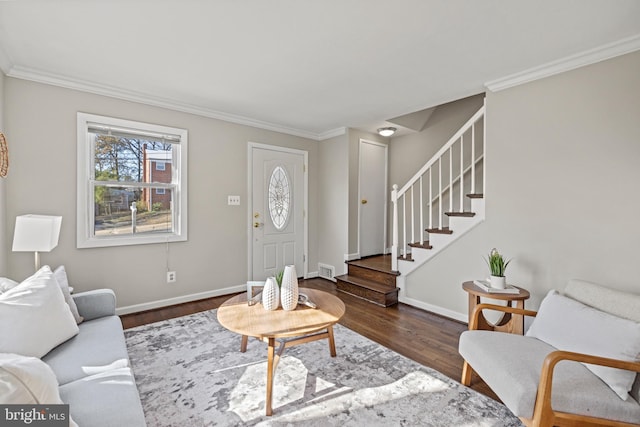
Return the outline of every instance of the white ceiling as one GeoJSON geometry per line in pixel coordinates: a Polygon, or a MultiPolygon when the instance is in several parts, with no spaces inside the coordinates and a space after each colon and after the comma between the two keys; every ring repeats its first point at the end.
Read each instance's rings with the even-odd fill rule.
{"type": "Polygon", "coordinates": [[[485,83],[624,39],[640,36],[640,0],[481,0],[157,0],[66,0],[58,1],[0,1],[0,67],[8,75],[137,100],[320,139],[346,126],[373,130],[388,119],[485,91],[485,83]]]}

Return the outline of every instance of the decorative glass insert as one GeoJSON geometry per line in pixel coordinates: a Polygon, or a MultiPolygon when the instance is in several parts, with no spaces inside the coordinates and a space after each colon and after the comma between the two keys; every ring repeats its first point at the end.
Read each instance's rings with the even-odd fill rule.
{"type": "Polygon", "coordinates": [[[291,202],[291,195],[289,179],[285,170],[281,166],[277,166],[273,171],[269,182],[268,193],[268,205],[271,219],[276,229],[280,231],[284,229],[289,218],[291,202]]]}

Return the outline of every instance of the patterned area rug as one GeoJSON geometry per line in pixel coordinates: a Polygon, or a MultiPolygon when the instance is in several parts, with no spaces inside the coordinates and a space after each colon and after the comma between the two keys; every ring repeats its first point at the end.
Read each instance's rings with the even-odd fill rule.
{"type": "Polygon", "coordinates": [[[247,353],[240,353],[240,336],[225,329],[217,321],[214,310],[125,330],[128,349],[148,425],[152,427],[171,426],[301,425],[310,426],[521,426],[520,421],[503,405],[452,380],[436,371],[421,365],[339,325],[334,326],[337,358],[331,358],[326,339],[286,349],[276,371],[273,396],[273,416],[265,417],[266,369],[266,344],[250,338],[247,353]]]}

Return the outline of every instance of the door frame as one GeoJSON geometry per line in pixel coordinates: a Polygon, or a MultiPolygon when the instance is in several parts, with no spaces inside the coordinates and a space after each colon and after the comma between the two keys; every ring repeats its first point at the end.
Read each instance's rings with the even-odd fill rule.
{"type": "Polygon", "coordinates": [[[308,220],[308,151],[303,150],[248,141],[248,156],[247,211],[247,230],[248,253],[247,276],[248,280],[253,280],[253,211],[253,150],[256,148],[273,151],[303,155],[303,222],[303,277],[307,279],[309,258],[308,253],[308,237],[309,233],[308,220]]]}
{"type": "Polygon", "coordinates": [[[361,191],[362,171],[363,167],[362,160],[362,144],[369,144],[379,146],[384,148],[384,157],[385,161],[384,174],[384,193],[383,214],[384,227],[383,228],[383,234],[382,249],[383,253],[387,253],[387,239],[388,217],[387,213],[388,209],[388,169],[389,165],[388,160],[388,153],[389,149],[388,144],[386,144],[375,141],[360,138],[358,148],[358,197],[357,201],[358,207],[358,223],[357,234],[358,245],[357,249],[359,258],[361,255],[361,218],[362,198],[361,191]]]}

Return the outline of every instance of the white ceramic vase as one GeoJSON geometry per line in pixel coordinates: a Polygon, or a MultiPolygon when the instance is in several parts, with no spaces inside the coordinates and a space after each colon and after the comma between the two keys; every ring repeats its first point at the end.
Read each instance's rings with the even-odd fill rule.
{"type": "Polygon", "coordinates": [[[506,287],[506,277],[502,276],[495,276],[491,275],[490,277],[490,281],[491,287],[499,289],[505,289],[506,287]]]}
{"type": "Polygon", "coordinates": [[[285,266],[282,281],[280,293],[282,308],[287,311],[291,311],[296,309],[298,302],[298,283],[296,270],[294,265],[288,265],[290,266],[285,266]]]}
{"type": "Polygon", "coordinates": [[[266,281],[262,293],[262,304],[264,309],[271,311],[275,310],[279,307],[280,301],[280,291],[276,281],[274,277],[270,277],[266,279],[266,281]]]}

